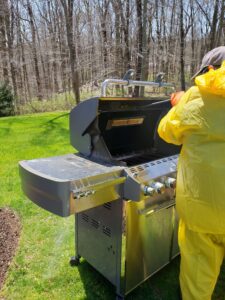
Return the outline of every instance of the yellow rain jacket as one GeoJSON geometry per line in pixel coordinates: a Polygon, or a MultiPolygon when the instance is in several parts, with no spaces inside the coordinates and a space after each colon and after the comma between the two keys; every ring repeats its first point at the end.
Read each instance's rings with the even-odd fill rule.
{"type": "Polygon", "coordinates": [[[223,64],[218,70],[211,70],[207,73],[197,77],[195,81],[196,86],[190,88],[182,97],[179,103],[171,109],[168,113],[161,121],[158,130],[160,137],[169,143],[183,146],[179,157],[177,179],[176,202],[177,210],[180,217],[191,230],[198,232],[218,234],[225,234],[225,60],[223,64]]]}

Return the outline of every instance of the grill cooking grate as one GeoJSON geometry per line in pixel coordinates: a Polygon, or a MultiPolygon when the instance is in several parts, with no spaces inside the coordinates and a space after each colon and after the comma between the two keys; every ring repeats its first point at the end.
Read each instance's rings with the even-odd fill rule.
{"type": "Polygon", "coordinates": [[[144,155],[136,157],[132,157],[125,159],[122,160],[125,162],[126,162],[127,166],[131,166],[141,164],[152,161],[153,160],[155,160],[161,158],[160,156],[154,155],[150,154],[152,155],[147,154],[149,155],[144,155]]]}

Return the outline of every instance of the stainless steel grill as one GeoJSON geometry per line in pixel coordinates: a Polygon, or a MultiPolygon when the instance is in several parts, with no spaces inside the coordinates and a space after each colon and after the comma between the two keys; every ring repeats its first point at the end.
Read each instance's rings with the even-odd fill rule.
{"type": "MultiPolygon", "coordinates": [[[[176,170],[179,148],[161,141],[157,133],[157,127],[160,120],[170,108],[170,101],[163,97],[151,99],[131,98],[96,97],[83,102],[73,109],[70,114],[70,134],[71,144],[80,152],[61,156],[20,162],[20,173],[24,192],[36,204],[51,212],[64,217],[75,214],[75,224],[76,256],[71,260],[71,264],[78,264],[81,255],[115,286],[117,296],[123,298],[138,285],[151,276],[167,264],[178,254],[177,233],[178,222],[175,210],[175,200],[174,193],[176,181],[176,170]]],[[[119,80],[110,80],[103,84],[103,94],[108,83],[119,84],[119,80]]],[[[124,85],[126,81],[122,80],[120,84],[124,85]]]]}

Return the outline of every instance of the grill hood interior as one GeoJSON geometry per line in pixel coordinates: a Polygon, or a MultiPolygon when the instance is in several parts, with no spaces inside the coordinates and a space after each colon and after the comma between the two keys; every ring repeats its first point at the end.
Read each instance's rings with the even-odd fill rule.
{"type": "Polygon", "coordinates": [[[70,137],[71,143],[82,155],[86,156],[90,159],[97,160],[101,160],[120,164],[124,163],[130,165],[135,164],[138,157],[141,157],[141,162],[147,161],[154,159],[179,153],[180,147],[164,142],[158,135],[157,130],[158,125],[161,119],[168,111],[171,107],[170,101],[163,98],[153,99],[123,99],[113,98],[109,99],[103,98],[92,98],[81,103],[72,110],[70,114],[70,137]]]}

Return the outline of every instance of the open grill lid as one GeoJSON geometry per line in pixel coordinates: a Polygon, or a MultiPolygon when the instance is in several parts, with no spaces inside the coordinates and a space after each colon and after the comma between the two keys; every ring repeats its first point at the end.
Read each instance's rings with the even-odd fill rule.
{"type": "Polygon", "coordinates": [[[118,86],[133,86],[170,87],[174,88],[173,84],[162,82],[161,77],[155,82],[130,80],[126,75],[123,80],[113,79],[108,79],[103,82],[102,86],[101,97],[92,98],[81,103],[72,110],[70,114],[70,136],[71,144],[83,155],[90,159],[107,161],[108,162],[129,165],[136,164],[131,160],[136,157],[147,157],[146,160],[149,160],[149,155],[154,159],[179,153],[180,147],[165,143],[159,136],[157,132],[157,128],[160,120],[167,113],[171,106],[168,96],[155,98],[140,98],[136,97],[128,98],[123,97],[121,98],[106,97],[107,85],[112,84],[118,86]]]}
{"type": "Polygon", "coordinates": [[[151,155],[158,157],[166,156],[175,154],[179,152],[179,148],[173,145],[165,143],[158,135],[157,128],[160,120],[168,111],[171,107],[170,101],[163,98],[151,100],[147,99],[129,98],[92,98],[81,103],[72,110],[70,114],[70,134],[71,144],[82,154],[90,159],[104,160],[110,162],[120,162],[130,158],[138,156],[151,155]]]}

